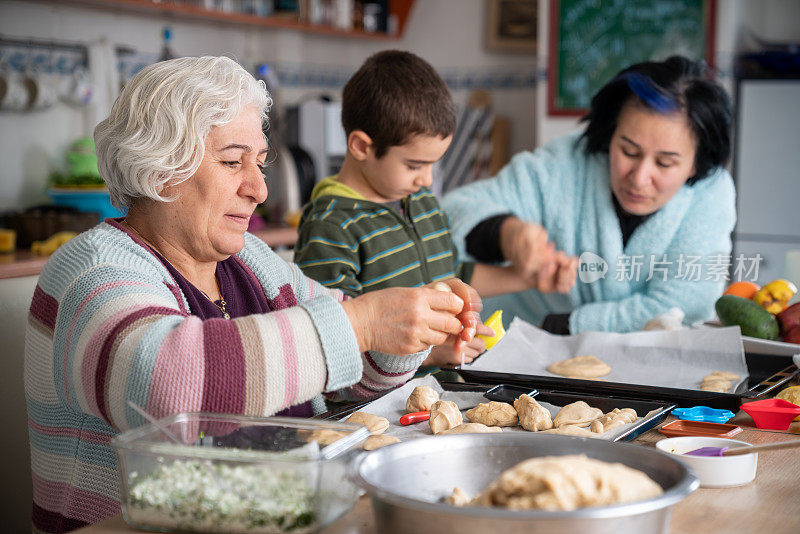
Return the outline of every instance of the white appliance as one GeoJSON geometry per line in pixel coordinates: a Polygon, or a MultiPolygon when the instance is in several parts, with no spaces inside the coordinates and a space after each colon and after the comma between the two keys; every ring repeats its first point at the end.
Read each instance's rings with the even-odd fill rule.
{"type": "Polygon", "coordinates": [[[738,86],[737,129],[734,174],[737,192],[738,219],[734,234],[734,258],[740,254],[750,258],[759,253],[763,259],[759,267],[758,282],[762,284],[777,278],[798,276],[791,251],[800,251],[800,79],[741,79],[738,86]]]}
{"type": "Polygon", "coordinates": [[[345,133],[341,123],[341,103],[328,101],[321,99],[316,99],[303,102],[287,109],[287,117],[286,138],[287,144],[298,146],[307,152],[313,159],[316,183],[323,178],[338,173],[347,150],[347,142],[345,133]]]}

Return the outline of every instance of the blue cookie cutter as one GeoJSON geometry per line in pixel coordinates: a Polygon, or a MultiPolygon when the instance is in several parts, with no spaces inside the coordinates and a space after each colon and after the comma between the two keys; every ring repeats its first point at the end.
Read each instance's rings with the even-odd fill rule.
{"type": "Polygon", "coordinates": [[[672,411],[672,415],[679,419],[694,421],[698,421],[718,423],[725,423],[734,416],[734,413],[728,410],[716,409],[704,406],[697,406],[689,408],[677,408],[672,411]]]}

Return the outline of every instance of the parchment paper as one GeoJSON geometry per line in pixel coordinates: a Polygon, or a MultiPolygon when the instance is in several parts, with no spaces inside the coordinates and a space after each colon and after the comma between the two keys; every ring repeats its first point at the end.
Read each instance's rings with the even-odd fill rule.
{"type": "MultiPolygon", "coordinates": [[[[455,402],[463,414],[468,409],[490,401],[479,392],[464,392],[444,391],[436,379],[432,375],[411,380],[403,386],[389,393],[360,409],[360,411],[387,418],[390,424],[384,434],[394,436],[404,441],[433,435],[427,421],[405,426],[400,425],[399,418],[406,413],[405,408],[406,401],[415,387],[425,385],[429,386],[439,393],[440,399],[455,402]]],[[[599,439],[612,440],[640,421],[646,414],[636,414],[640,416],[634,422],[597,435],[599,439]]],[[[556,415],[561,407],[540,401],[541,405],[550,411],[552,418],[556,415]]],[[[529,432],[521,427],[503,427],[503,432],[529,432]]],[[[470,421],[464,417],[465,423],[470,421]]]]}
{"type": "Polygon", "coordinates": [[[623,334],[600,332],[587,332],[572,336],[553,335],[515,317],[504,337],[491,349],[463,368],[470,370],[561,377],[547,371],[546,367],[555,362],[580,355],[593,355],[611,366],[611,373],[599,379],[604,381],[699,390],[702,378],[716,371],[730,371],[740,376],[740,381],[732,381],[731,393],[743,388],[748,375],[739,327],[697,330],[689,329],[674,331],[647,331],[623,334]]]}

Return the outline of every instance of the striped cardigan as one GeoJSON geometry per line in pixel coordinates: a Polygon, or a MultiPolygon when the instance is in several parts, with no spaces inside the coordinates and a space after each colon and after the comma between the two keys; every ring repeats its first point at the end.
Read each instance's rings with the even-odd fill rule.
{"type": "Polygon", "coordinates": [[[325,410],[320,392],[333,392],[346,398],[365,398],[409,380],[427,353],[398,357],[374,352],[361,354],[352,327],[340,303],[343,293],[328,289],[305,277],[295,265],[285,263],[264,243],[247,233],[243,250],[235,256],[260,284],[274,312],[237,318],[201,320],[189,314],[186,300],[162,263],[116,224],[103,223],[63,245],[44,266],[33,297],[26,336],[25,383],[33,482],[33,523],[35,532],[65,532],[121,513],[116,459],[108,441],[119,432],[145,423],[125,402],[131,400],[157,417],[183,411],[208,411],[264,416],[311,399],[317,412],[325,410]]]}

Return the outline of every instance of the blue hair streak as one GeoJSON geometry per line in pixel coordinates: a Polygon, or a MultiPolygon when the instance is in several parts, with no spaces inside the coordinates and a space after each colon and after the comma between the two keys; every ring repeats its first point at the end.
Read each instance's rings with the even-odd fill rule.
{"type": "Polygon", "coordinates": [[[628,72],[619,76],[618,79],[626,81],[633,93],[648,107],[660,113],[670,113],[676,111],[680,108],[679,104],[674,97],[673,97],[660,87],[649,77],[640,73],[632,72],[628,72]]]}

